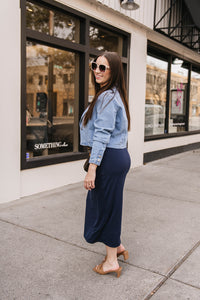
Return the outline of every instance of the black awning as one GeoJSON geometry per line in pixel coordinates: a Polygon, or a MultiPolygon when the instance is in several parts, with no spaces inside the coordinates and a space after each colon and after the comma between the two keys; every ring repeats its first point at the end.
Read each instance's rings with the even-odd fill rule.
{"type": "Polygon", "coordinates": [[[158,32],[163,34],[187,47],[200,53],[200,0],[171,0],[166,1],[160,0],[155,0],[154,19],[154,30],[158,31],[158,32]],[[164,2],[167,2],[167,5],[164,5],[164,2]]]}
{"type": "Polygon", "coordinates": [[[193,20],[193,21],[198,29],[200,30],[200,0],[184,0],[187,7],[193,20]]]}

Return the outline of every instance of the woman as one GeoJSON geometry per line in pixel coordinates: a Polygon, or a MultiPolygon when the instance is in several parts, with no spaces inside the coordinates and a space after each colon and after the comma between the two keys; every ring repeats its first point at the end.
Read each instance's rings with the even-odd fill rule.
{"type": "Polygon", "coordinates": [[[102,275],[113,272],[117,273],[118,278],[121,273],[121,268],[118,263],[117,256],[123,255],[124,259],[128,259],[128,252],[121,243],[120,239],[121,231],[122,206],[123,196],[123,189],[126,175],[130,167],[130,158],[127,149],[127,141],[128,131],[130,124],[130,117],[123,74],[123,70],[120,57],[115,52],[106,52],[94,60],[91,65],[93,73],[93,81],[95,89],[95,95],[92,102],[83,114],[80,123],[81,146],[82,145],[91,147],[91,151],[88,171],[85,177],[84,186],[88,191],[86,206],[84,236],[87,242],[91,243],[100,242],[104,243],[106,247],[106,256],[104,260],[101,264],[96,266],[93,270],[102,275]]]}

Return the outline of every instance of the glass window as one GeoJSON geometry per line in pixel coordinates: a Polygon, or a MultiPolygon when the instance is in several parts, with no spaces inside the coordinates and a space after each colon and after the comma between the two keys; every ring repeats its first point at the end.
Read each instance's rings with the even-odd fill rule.
{"type": "Polygon", "coordinates": [[[192,71],[191,74],[190,96],[190,101],[189,120],[189,130],[191,131],[196,130],[200,130],[200,70],[198,71],[192,71]]]}
{"type": "Polygon", "coordinates": [[[184,67],[183,61],[177,58],[174,58],[172,63],[171,66],[171,75],[170,94],[169,115],[169,133],[179,132],[187,130],[186,129],[186,101],[187,97],[186,93],[187,93],[188,71],[187,67],[184,67]]]}
{"type": "Polygon", "coordinates": [[[73,152],[78,151],[78,101],[79,97],[78,93],[79,75],[79,56],[69,51],[65,51],[31,42],[27,42],[26,48],[27,74],[26,120],[26,159],[28,160],[33,157],[38,156],[45,156],[58,153],[73,152]],[[65,79],[70,77],[70,81],[65,79]],[[27,79],[32,78],[31,82],[27,79]]]}
{"type": "Polygon", "coordinates": [[[145,136],[160,134],[164,134],[165,126],[166,97],[167,73],[168,63],[161,59],[153,57],[149,55],[147,57],[147,64],[146,87],[145,111],[145,136]]]}
{"type": "Polygon", "coordinates": [[[67,14],[63,14],[63,13],[48,9],[44,7],[34,4],[30,2],[27,2],[26,7],[26,22],[27,28],[41,32],[49,35],[79,43],[80,31],[80,24],[78,19],[67,14]]]}
{"type": "Polygon", "coordinates": [[[122,36],[113,32],[96,25],[91,25],[90,28],[89,33],[90,47],[95,48],[101,51],[111,51],[116,52],[121,56],[122,56],[123,50],[123,40],[122,36]]]}

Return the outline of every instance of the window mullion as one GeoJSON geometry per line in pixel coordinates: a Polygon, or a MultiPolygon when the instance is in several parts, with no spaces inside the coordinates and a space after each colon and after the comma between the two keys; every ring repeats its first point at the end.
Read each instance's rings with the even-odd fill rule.
{"type": "Polygon", "coordinates": [[[165,133],[167,134],[169,131],[169,109],[170,97],[170,93],[171,77],[171,70],[172,56],[170,55],[168,59],[168,66],[167,83],[166,100],[166,109],[165,126],[165,133]]]}
{"type": "Polygon", "coordinates": [[[191,76],[192,64],[190,64],[189,67],[188,78],[187,91],[186,106],[186,131],[189,131],[189,123],[190,107],[190,90],[191,80],[191,76]]]}
{"type": "Polygon", "coordinates": [[[52,36],[47,35],[47,34],[36,31],[30,29],[26,29],[26,33],[27,39],[51,46],[54,46],[59,47],[66,50],[72,50],[82,52],[86,51],[85,50],[85,45],[83,45],[66,40],[52,36]]]}

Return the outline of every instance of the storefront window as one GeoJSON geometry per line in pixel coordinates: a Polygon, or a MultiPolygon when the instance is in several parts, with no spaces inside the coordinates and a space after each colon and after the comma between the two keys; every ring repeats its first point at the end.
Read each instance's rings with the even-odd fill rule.
{"type": "Polygon", "coordinates": [[[149,55],[147,57],[147,64],[146,87],[145,111],[145,136],[160,134],[164,134],[165,126],[166,97],[167,73],[168,63],[161,59],[153,57],[149,55]]]}
{"type": "Polygon", "coordinates": [[[49,35],[68,40],[78,43],[80,35],[80,25],[79,20],[67,14],[64,14],[55,10],[50,10],[44,7],[35,4],[27,1],[26,8],[26,22],[27,28],[41,32],[49,35]]]}
{"type": "Polygon", "coordinates": [[[172,63],[171,66],[171,74],[170,95],[169,116],[169,133],[179,132],[187,130],[186,129],[186,103],[187,95],[188,69],[184,67],[183,66],[184,62],[178,58],[174,58],[172,63]]]}
{"type": "Polygon", "coordinates": [[[175,136],[185,135],[189,131],[200,131],[200,68],[199,66],[177,57],[163,50],[162,52],[154,46],[149,46],[147,50],[148,51],[147,60],[146,87],[145,116],[145,140],[157,139],[161,137],[157,135],[165,135],[162,137],[175,136]]]}
{"type": "Polygon", "coordinates": [[[38,156],[45,156],[53,154],[77,151],[78,149],[77,139],[78,129],[77,119],[78,115],[78,104],[79,60],[79,56],[69,51],[65,51],[27,41],[26,54],[27,83],[26,88],[27,95],[26,100],[26,159],[28,160],[33,157],[38,156]],[[32,78],[31,82],[27,78],[32,78]]]}
{"type": "Polygon", "coordinates": [[[189,130],[192,131],[196,130],[200,130],[200,71],[192,71],[191,74],[190,96],[190,102],[189,121],[189,130]]]}
{"type": "Polygon", "coordinates": [[[90,25],[89,37],[90,43],[90,47],[95,48],[101,51],[111,51],[116,52],[121,56],[122,56],[123,48],[123,40],[122,36],[111,31],[105,29],[99,26],[93,25],[91,27],[90,25]]]}

